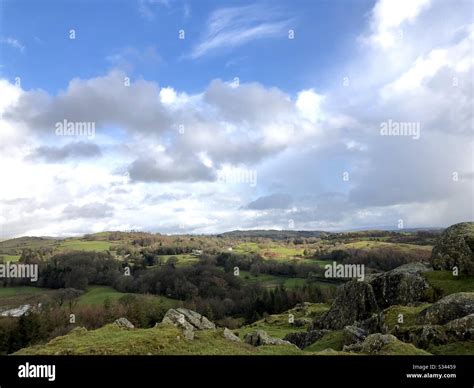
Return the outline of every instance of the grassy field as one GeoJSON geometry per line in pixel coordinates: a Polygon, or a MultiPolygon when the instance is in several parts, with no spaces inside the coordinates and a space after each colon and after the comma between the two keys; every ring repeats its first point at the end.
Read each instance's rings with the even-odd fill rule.
{"type": "Polygon", "coordinates": [[[107,300],[113,301],[117,300],[126,295],[137,295],[146,297],[151,298],[158,303],[162,304],[166,309],[172,308],[180,305],[180,301],[168,298],[164,296],[158,295],[152,295],[132,294],[122,293],[116,290],[111,287],[103,286],[91,286],[84,294],[80,296],[78,301],[78,305],[101,305],[107,300]]]}
{"type": "Polygon", "coordinates": [[[443,296],[459,292],[470,292],[474,291],[474,276],[468,276],[464,275],[454,276],[451,271],[432,271],[424,273],[424,275],[430,285],[435,288],[441,290],[443,296]]]}
{"type": "Polygon", "coordinates": [[[175,258],[177,261],[177,265],[180,266],[186,266],[194,264],[198,262],[199,258],[195,256],[188,254],[179,254],[177,255],[159,255],[158,258],[162,260],[162,263],[166,263],[170,258],[175,258]]]}
{"type": "Polygon", "coordinates": [[[427,245],[418,245],[402,243],[395,243],[379,241],[365,240],[360,241],[356,241],[337,245],[335,249],[364,249],[385,248],[389,248],[397,250],[406,251],[420,251],[431,252],[433,246],[427,245]]]}
{"type": "Polygon", "coordinates": [[[75,239],[67,240],[60,243],[58,250],[63,251],[70,250],[93,251],[105,251],[111,249],[111,243],[106,241],[90,241],[75,239]]]}
{"type": "Polygon", "coordinates": [[[42,288],[27,286],[22,286],[20,287],[4,287],[0,288],[0,298],[9,297],[13,296],[26,295],[39,294],[44,292],[45,290],[46,289],[42,288]]]}
{"type": "Polygon", "coordinates": [[[282,285],[288,288],[304,285],[306,279],[302,278],[291,278],[266,274],[261,274],[257,276],[250,274],[250,272],[240,270],[240,278],[245,281],[254,283],[259,282],[263,288],[276,288],[282,285]]]}
{"type": "Polygon", "coordinates": [[[9,262],[16,262],[20,260],[21,255],[0,255],[0,262],[3,261],[4,263],[9,262]]]}

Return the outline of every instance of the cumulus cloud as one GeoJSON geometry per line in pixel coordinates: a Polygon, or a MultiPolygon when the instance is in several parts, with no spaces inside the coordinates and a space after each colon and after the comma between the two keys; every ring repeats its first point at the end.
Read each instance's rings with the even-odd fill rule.
{"type": "MultiPolygon", "coordinates": [[[[194,94],[142,79],[132,79],[129,87],[124,83],[125,73],[116,70],[92,79],[73,79],[65,90],[54,96],[40,90],[26,91],[1,79],[0,92],[5,98],[0,101],[0,163],[10,168],[0,170],[0,181],[13,183],[3,187],[0,196],[0,222],[3,236],[26,234],[66,234],[115,229],[133,229],[206,233],[241,228],[289,228],[290,219],[297,229],[346,229],[362,227],[395,227],[401,218],[407,226],[445,226],[455,222],[474,219],[472,153],[473,28],[468,4],[459,3],[460,11],[437,0],[405,2],[395,10],[389,2],[382,0],[375,4],[358,56],[334,71],[350,75],[349,86],[333,85],[321,90],[310,84],[293,95],[284,90],[255,83],[231,83],[216,79],[194,94]],[[54,135],[54,123],[64,121],[95,122],[97,136],[90,144],[75,139],[68,145],[54,135]],[[381,135],[381,124],[390,121],[400,123],[419,123],[420,138],[381,135]],[[256,186],[240,182],[218,182],[218,173],[235,168],[256,173],[256,186]],[[400,28],[404,31],[402,40],[397,40],[400,28]]],[[[229,32],[281,21],[276,15],[233,21],[224,13],[212,20],[213,26],[203,38],[198,56],[223,48],[218,44],[229,32]]],[[[248,41],[231,42],[233,48],[248,41]]]]}

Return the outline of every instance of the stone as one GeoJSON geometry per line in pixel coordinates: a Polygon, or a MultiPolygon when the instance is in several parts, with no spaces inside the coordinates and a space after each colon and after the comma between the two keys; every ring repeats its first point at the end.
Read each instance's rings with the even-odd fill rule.
{"type": "Polygon", "coordinates": [[[367,334],[364,330],[359,327],[351,325],[349,326],[344,327],[343,332],[343,344],[346,345],[350,345],[356,343],[358,343],[364,341],[367,335],[367,334]]]}
{"type": "Polygon", "coordinates": [[[313,325],[313,329],[322,329],[337,330],[342,329],[346,326],[351,325],[356,321],[363,320],[371,317],[373,313],[379,311],[376,299],[372,286],[366,282],[360,282],[356,280],[351,280],[338,289],[338,293],[329,311],[323,314],[321,318],[317,319],[313,325]]]}
{"type": "Polygon", "coordinates": [[[241,339],[230,330],[228,328],[224,328],[224,330],[223,334],[226,339],[235,342],[241,342],[241,339]]]}
{"type": "Polygon", "coordinates": [[[419,314],[420,322],[428,324],[438,324],[442,325],[454,320],[461,318],[474,313],[474,292],[461,292],[446,296],[420,312],[419,314]]]}
{"type": "Polygon", "coordinates": [[[308,346],[309,346],[324,336],[330,330],[321,329],[323,330],[313,330],[305,332],[301,332],[289,333],[282,339],[287,341],[297,346],[298,348],[303,349],[308,346]]]}
{"type": "Polygon", "coordinates": [[[253,346],[272,345],[291,345],[291,343],[285,340],[280,339],[271,337],[263,330],[258,330],[255,332],[249,333],[245,335],[244,340],[247,343],[253,346]]]}
{"type": "Polygon", "coordinates": [[[114,324],[122,328],[133,329],[134,327],[134,325],[127,319],[123,317],[120,318],[114,321],[114,324]]]}

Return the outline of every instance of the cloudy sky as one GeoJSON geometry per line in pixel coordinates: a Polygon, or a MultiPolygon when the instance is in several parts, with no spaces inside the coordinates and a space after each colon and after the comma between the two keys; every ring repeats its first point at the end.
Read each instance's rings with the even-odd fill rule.
{"type": "Polygon", "coordinates": [[[409,0],[266,1],[262,2],[185,0],[17,1],[2,1],[0,13],[0,238],[28,235],[74,235],[97,231],[134,229],[166,233],[213,233],[236,229],[285,229],[344,230],[360,228],[437,227],[474,219],[473,57],[474,43],[473,3],[469,1],[409,0]]]}

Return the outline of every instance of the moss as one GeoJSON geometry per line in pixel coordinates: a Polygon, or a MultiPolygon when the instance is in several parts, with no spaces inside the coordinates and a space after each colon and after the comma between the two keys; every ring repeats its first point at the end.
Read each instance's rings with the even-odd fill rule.
{"type": "Polygon", "coordinates": [[[454,342],[447,344],[443,345],[433,346],[428,349],[432,354],[439,355],[474,355],[474,341],[472,340],[470,341],[464,341],[454,342]]]}
{"type": "Polygon", "coordinates": [[[384,311],[384,322],[387,326],[390,332],[398,325],[401,328],[409,327],[418,324],[418,314],[424,309],[431,305],[426,303],[418,306],[405,306],[395,305],[391,306],[384,311]],[[403,316],[403,323],[398,323],[399,316],[401,313],[403,316]]]}
{"type": "Polygon", "coordinates": [[[343,346],[343,330],[338,330],[336,331],[332,331],[326,334],[321,338],[317,341],[311,345],[305,348],[304,351],[317,352],[322,351],[326,349],[332,349],[338,351],[342,350],[343,346]]]}
{"type": "Polygon", "coordinates": [[[431,355],[427,351],[420,349],[416,348],[414,345],[402,342],[397,340],[397,341],[387,344],[376,354],[381,355],[431,355]]]}

